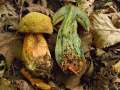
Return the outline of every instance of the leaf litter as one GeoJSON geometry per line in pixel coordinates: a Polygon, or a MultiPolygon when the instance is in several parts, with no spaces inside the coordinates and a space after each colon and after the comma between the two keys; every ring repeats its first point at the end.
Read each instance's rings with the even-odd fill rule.
{"type": "MultiPolygon", "coordinates": [[[[0,54],[2,54],[5,58],[7,64],[6,65],[7,67],[3,76],[0,80],[0,89],[3,90],[42,90],[96,90],[119,90],[120,88],[119,84],[120,84],[120,49],[120,14],[119,9],[120,5],[117,3],[117,6],[116,3],[120,1],[118,0],[113,0],[114,2],[111,2],[111,0],[53,0],[55,1],[47,0],[2,0],[0,4],[0,54]],[[58,30],[54,30],[53,34],[51,35],[44,35],[48,43],[49,48],[51,53],[51,55],[54,61],[53,68],[50,78],[46,78],[44,79],[40,77],[36,77],[32,76],[32,73],[28,71],[30,70],[25,71],[21,71],[24,66],[25,69],[24,63],[18,62],[22,59],[21,55],[21,51],[23,43],[24,34],[23,33],[19,34],[19,33],[15,31],[18,29],[18,24],[22,17],[28,13],[31,12],[39,12],[47,15],[51,17],[54,15],[59,8],[70,2],[74,4],[72,5],[78,5],[79,8],[86,12],[89,17],[90,21],[90,32],[81,32],[82,28],[78,28],[78,32],[81,39],[81,41],[85,57],[87,61],[87,68],[84,73],[81,77],[71,75],[63,73],[57,64],[55,56],[55,47],[56,39],[58,32],[58,30]],[[79,1],[84,1],[84,3],[80,3],[79,1]],[[22,69],[20,65],[24,65],[22,67],[22,69]],[[12,71],[12,70],[14,71],[14,76],[12,71]],[[8,72],[9,70],[9,73],[5,73],[8,72]],[[30,78],[27,77],[30,76],[30,78]],[[80,7],[83,6],[82,8],[80,7]]],[[[59,29],[60,25],[59,23],[54,29],[59,29]]],[[[80,24],[79,27],[81,27],[80,24]]]]}

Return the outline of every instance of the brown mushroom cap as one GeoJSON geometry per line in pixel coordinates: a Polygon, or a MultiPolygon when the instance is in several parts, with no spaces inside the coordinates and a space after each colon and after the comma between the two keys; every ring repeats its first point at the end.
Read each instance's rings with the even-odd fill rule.
{"type": "Polygon", "coordinates": [[[35,12],[30,12],[30,13],[23,17],[19,24],[18,32],[34,33],[46,33],[51,34],[53,32],[53,28],[52,23],[50,17],[41,13],[35,12]]]}

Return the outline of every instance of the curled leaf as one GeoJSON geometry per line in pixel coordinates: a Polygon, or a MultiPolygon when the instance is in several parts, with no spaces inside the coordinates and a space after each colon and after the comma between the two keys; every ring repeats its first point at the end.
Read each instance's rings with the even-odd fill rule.
{"type": "Polygon", "coordinates": [[[24,80],[15,80],[15,84],[18,89],[21,90],[33,90],[33,88],[24,80]]]}
{"type": "Polygon", "coordinates": [[[120,73],[120,61],[117,62],[117,63],[112,66],[113,71],[118,72],[116,73],[120,73]]]}
{"type": "Polygon", "coordinates": [[[91,28],[93,31],[93,37],[94,35],[93,40],[93,42],[95,46],[99,48],[103,48],[108,47],[117,43],[120,42],[120,28],[115,27],[112,21],[109,17],[111,17],[107,14],[97,13],[93,13],[95,14],[91,15],[91,28]]]}

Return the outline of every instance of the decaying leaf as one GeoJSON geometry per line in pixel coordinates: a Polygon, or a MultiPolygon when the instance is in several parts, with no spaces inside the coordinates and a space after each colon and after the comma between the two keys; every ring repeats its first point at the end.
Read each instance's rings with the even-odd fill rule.
{"type": "Polygon", "coordinates": [[[21,71],[22,74],[26,79],[30,81],[30,82],[33,86],[38,88],[42,90],[52,90],[52,87],[51,86],[47,84],[43,81],[39,79],[32,78],[31,74],[30,74],[24,67],[21,71]]]}
{"type": "Polygon", "coordinates": [[[83,85],[80,85],[76,87],[70,90],[84,90],[83,85]]]}
{"type": "Polygon", "coordinates": [[[94,35],[93,39],[94,37],[93,41],[94,45],[98,48],[103,48],[108,47],[117,43],[120,42],[120,28],[115,27],[113,24],[113,23],[109,17],[111,17],[107,14],[99,13],[93,13],[95,14],[91,15],[91,28],[93,31],[93,37],[94,35]]]}
{"type": "Polygon", "coordinates": [[[113,78],[112,83],[120,83],[120,78],[113,78]]]}
{"type": "MultiPolygon", "coordinates": [[[[115,8],[113,3],[111,2],[107,2],[106,4],[106,0],[103,0],[103,3],[100,4],[103,4],[101,8],[100,8],[95,11],[99,11],[101,13],[105,13],[110,15],[110,13],[116,13],[114,12],[118,13],[117,12],[116,8],[115,8]]],[[[99,4],[100,2],[100,0],[99,0],[99,4]]]]}
{"type": "Polygon", "coordinates": [[[95,0],[76,0],[79,8],[86,12],[87,12],[88,16],[89,15],[93,12],[94,5],[93,4],[95,0]]]}
{"type": "Polygon", "coordinates": [[[119,11],[120,11],[120,0],[112,0],[114,4],[115,4],[119,11]]]}
{"type": "Polygon", "coordinates": [[[3,77],[4,74],[6,69],[6,59],[1,53],[0,56],[0,78],[3,77]]]}
{"type": "Polygon", "coordinates": [[[45,7],[43,7],[39,5],[30,5],[32,6],[28,7],[28,10],[32,12],[39,12],[43,13],[47,15],[53,16],[54,12],[53,14],[53,11],[45,7]]]}
{"type": "Polygon", "coordinates": [[[0,28],[2,28],[6,25],[12,26],[13,29],[16,29],[18,24],[18,17],[15,11],[15,7],[14,9],[12,5],[10,5],[7,1],[7,3],[0,5],[0,28]]]}
{"type": "Polygon", "coordinates": [[[120,73],[120,59],[117,63],[112,66],[113,71],[116,71],[114,72],[120,73]]]}
{"type": "Polygon", "coordinates": [[[109,90],[109,79],[108,78],[104,76],[100,73],[101,74],[98,74],[95,76],[94,77],[93,83],[91,83],[92,85],[90,90],[109,90]]]}
{"type": "Polygon", "coordinates": [[[12,82],[4,78],[0,78],[0,90],[16,90],[15,86],[14,88],[13,85],[10,83],[12,82]]]}
{"type": "Polygon", "coordinates": [[[69,77],[65,78],[64,83],[67,88],[72,90],[74,88],[78,86],[79,86],[80,82],[80,80],[81,76],[71,75],[73,76],[67,76],[69,77]]]}
{"type": "Polygon", "coordinates": [[[33,88],[24,80],[15,80],[16,87],[20,90],[33,90],[33,88]]]}
{"type": "Polygon", "coordinates": [[[6,0],[0,0],[0,5],[5,4],[6,0]]]}
{"type": "Polygon", "coordinates": [[[81,34],[80,35],[82,46],[84,53],[86,53],[90,51],[91,50],[92,38],[93,37],[91,33],[89,32],[84,32],[81,34]]]}
{"type": "Polygon", "coordinates": [[[117,14],[113,14],[111,17],[111,21],[112,19],[113,24],[116,28],[120,28],[120,14],[119,13],[115,13],[117,14]]]}
{"type": "Polygon", "coordinates": [[[1,41],[0,46],[0,53],[4,55],[6,59],[7,64],[8,66],[11,65],[13,59],[16,58],[21,58],[21,53],[22,49],[21,51],[22,47],[22,42],[21,37],[20,37],[14,33],[9,33],[5,32],[7,33],[0,33],[0,43],[1,41]]]}
{"type": "Polygon", "coordinates": [[[48,15],[53,16],[54,12],[50,9],[47,7],[47,1],[45,0],[37,0],[37,4],[32,3],[33,0],[26,0],[28,3],[29,5],[30,6],[26,8],[31,12],[38,12],[48,15]]]}

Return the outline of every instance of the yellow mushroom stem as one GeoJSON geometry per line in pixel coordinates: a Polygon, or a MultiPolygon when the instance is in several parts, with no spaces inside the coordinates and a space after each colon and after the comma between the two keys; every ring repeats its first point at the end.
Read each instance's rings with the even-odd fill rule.
{"type": "Polygon", "coordinates": [[[52,67],[52,64],[50,52],[46,41],[43,35],[41,34],[26,34],[24,39],[23,50],[23,54],[22,52],[23,57],[23,61],[24,61],[26,67],[36,76],[42,76],[49,75],[50,71],[52,67]]]}

